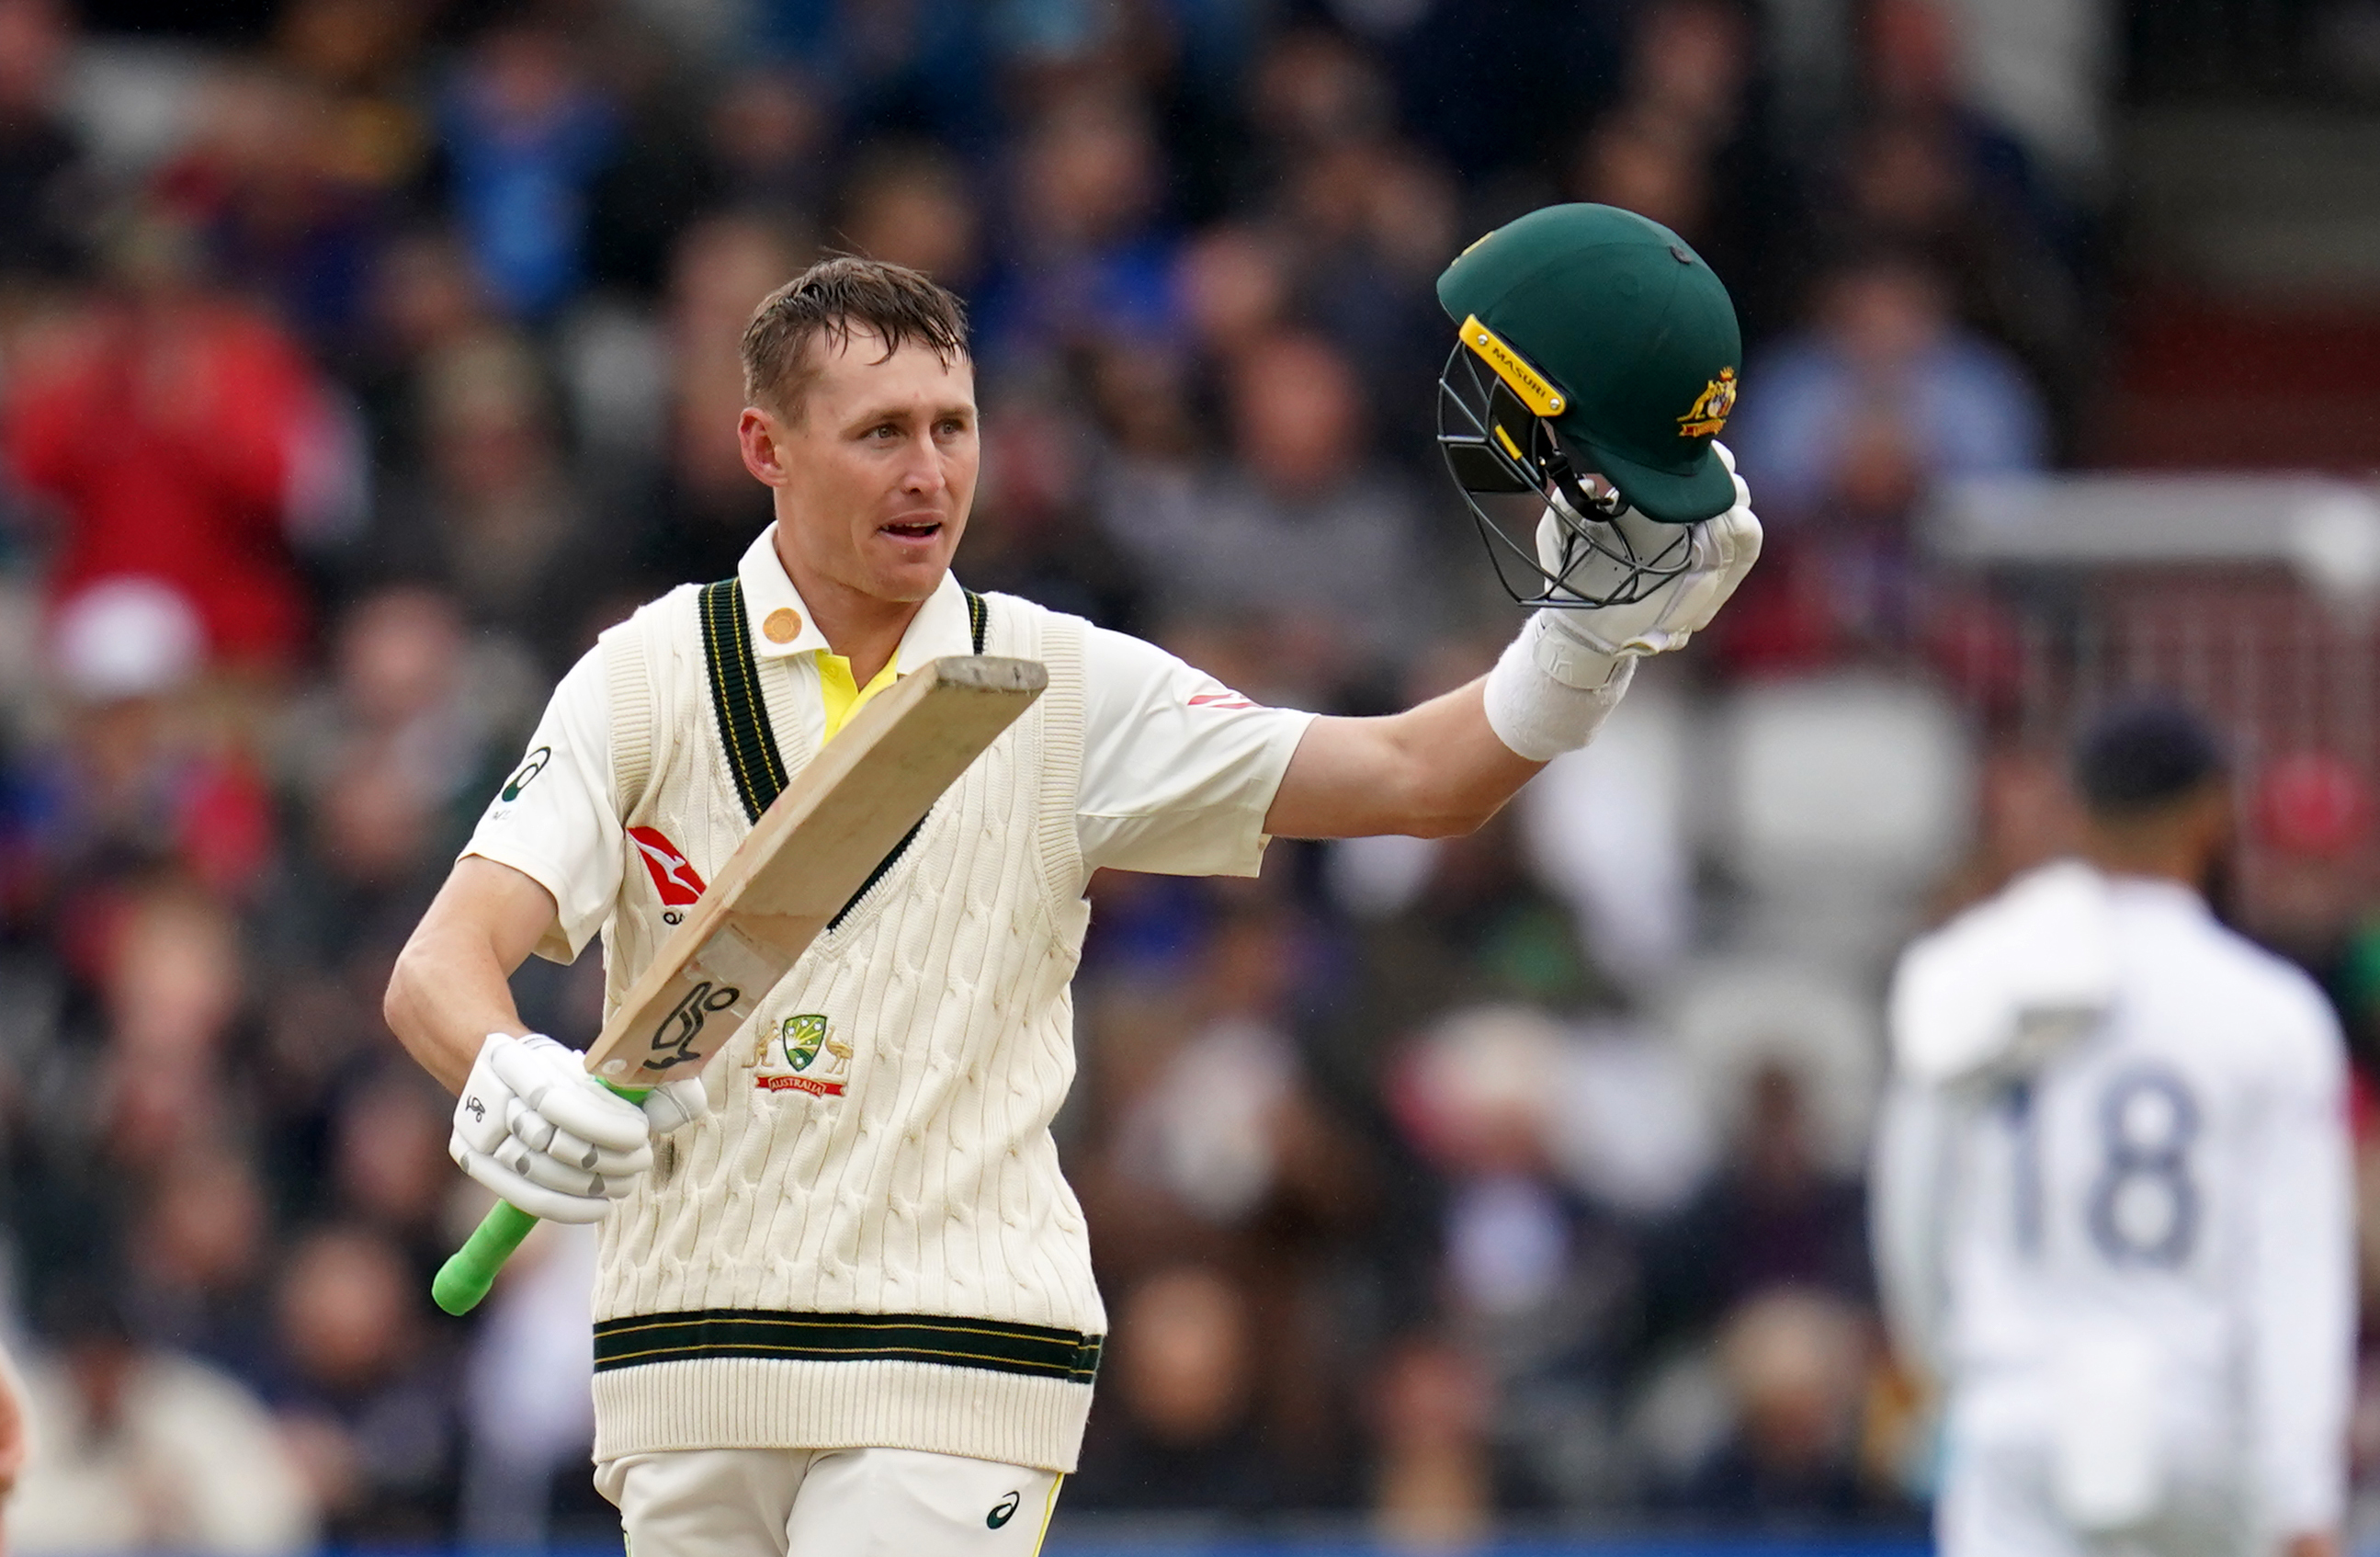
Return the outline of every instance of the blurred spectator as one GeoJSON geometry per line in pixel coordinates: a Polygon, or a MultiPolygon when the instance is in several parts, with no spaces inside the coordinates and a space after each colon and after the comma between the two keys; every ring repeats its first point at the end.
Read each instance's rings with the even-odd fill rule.
{"type": "Polygon", "coordinates": [[[1775,1290],[1751,1297],[1729,1316],[1718,1339],[1719,1365],[1736,1412],[1735,1427],[1704,1462],[1677,1498],[1677,1506],[1755,1524],[1806,1524],[1813,1519],[1855,1520],[1871,1507],[1858,1470],[1860,1412],[1865,1394],[1870,1342],[1854,1309],[1838,1298],[1791,1290],[1775,1290]]]}
{"type": "Polygon", "coordinates": [[[1613,204],[1650,217],[1679,233],[1726,279],[1748,337],[1756,339],[1776,324],[1780,280],[1791,275],[1779,252],[1799,217],[1798,189],[1791,171],[1775,156],[1754,82],[1757,40],[1755,18],[1736,0],[1668,0],[1644,9],[1632,42],[1624,92],[1578,142],[1564,180],[1571,197],[1613,204]]]}
{"type": "Polygon", "coordinates": [[[1013,264],[987,289],[977,309],[977,356],[992,369],[1021,369],[1103,336],[1145,341],[1161,336],[1172,317],[1172,244],[1155,225],[1163,176],[1145,110],[1130,98],[1107,91],[1074,92],[1042,109],[1018,144],[1011,186],[1013,264]]]}
{"type": "Polygon", "coordinates": [[[590,1295],[596,1267],[596,1229],[548,1223],[539,1229],[507,1265],[504,1280],[488,1302],[479,1334],[467,1358],[464,1408],[469,1435],[458,1531],[463,1541],[488,1550],[532,1550],[553,1539],[606,1539],[617,1527],[617,1512],[594,1494],[588,1470],[593,1430],[590,1295]]]}
{"type": "Polygon", "coordinates": [[[1327,1295],[1332,1251],[1376,1212],[1378,1197],[1365,1183],[1367,1156],[1309,1077],[1292,1014],[1307,944],[1294,918],[1260,904],[1240,904],[1210,929],[1187,1011],[1183,1001],[1138,1029],[1102,1022],[1098,1062],[1105,1127],[1077,1184],[1107,1273],[1124,1282],[1196,1259],[1232,1276],[1235,1300],[1251,1308],[1259,1332],[1310,1340],[1276,1356],[1245,1386],[1271,1462],[1268,1497],[1306,1502],[1337,1497],[1343,1450],[1338,1378],[1327,1295]]]}
{"type": "Polygon", "coordinates": [[[1815,326],[1747,369],[1743,408],[1730,429],[1731,444],[1743,466],[1761,474],[1763,509],[1781,521],[1878,522],[1903,518],[1915,498],[1936,480],[2035,468],[2046,455],[2041,408],[2022,375],[2003,356],[1959,328],[1946,309],[1939,280],[1923,265],[1887,254],[1845,265],[1824,284],[1815,326]]]}
{"type": "Polygon", "coordinates": [[[79,140],[57,114],[63,66],[71,43],[70,13],[59,0],[8,0],[0,6],[0,280],[64,280],[85,254],[87,211],[77,209],[78,198],[87,193],[88,183],[79,140]]]}
{"type": "Polygon", "coordinates": [[[411,75],[433,7],[409,0],[296,0],[279,9],[275,43],[280,63],[326,95],[322,144],[313,150],[329,176],[352,188],[388,196],[407,192],[420,176],[431,151],[431,131],[414,91],[411,75]]]}
{"type": "Polygon", "coordinates": [[[1251,1315],[1245,1295],[1226,1278],[1207,1267],[1177,1266],[1152,1274],[1132,1288],[1117,1308],[1115,1351],[1100,1424],[1088,1441],[1083,1466],[1066,1485],[1070,1506],[1220,1511],[1247,1514],[1274,1505],[1279,1496],[1275,1457],[1254,1432],[1250,1406],[1256,1385],[1251,1315]]]}
{"type": "Polygon", "coordinates": [[[612,156],[619,132],[615,110],[589,79],[577,56],[577,42],[558,22],[531,17],[493,25],[477,40],[447,91],[441,116],[443,145],[451,160],[455,210],[483,279],[501,306],[517,316],[540,319],[572,296],[582,282],[589,186],[612,156]]]}
{"type": "Polygon", "coordinates": [[[414,1067],[391,1065],[353,1089],[342,1101],[334,1124],[329,1205],[346,1225],[371,1227],[397,1243],[411,1258],[419,1283],[425,1285],[450,1250],[444,1212],[454,1184],[445,1150],[452,1107],[443,1091],[414,1067]]]}
{"type": "Polygon", "coordinates": [[[1711,1185],[1651,1242],[1649,1310],[1660,1332],[1694,1333],[1762,1289],[1790,1285],[1855,1302],[1866,1300],[1870,1287],[1862,1186],[1838,1177],[1825,1166],[1806,1109],[1803,1074],[1774,1059],[1753,1069],[1730,1157],[1711,1185]]]}
{"type": "Polygon", "coordinates": [[[212,82],[197,135],[158,176],[158,186],[165,206],[198,229],[214,273],[228,286],[270,306],[279,319],[331,359],[341,360],[359,347],[379,233],[373,192],[332,161],[344,151],[330,96],[310,80],[258,67],[228,71],[212,82]]]}
{"type": "Polygon", "coordinates": [[[1392,868],[1361,889],[1343,877],[1335,885],[1365,894],[1347,903],[1360,918],[1355,932],[1357,973],[1332,1024],[1334,1053],[1370,1055],[1366,1071],[1377,1065],[1379,1035],[1415,1031],[1469,1004],[1518,1002],[1571,1014],[1607,1006],[1614,997],[1608,979],[1585,955],[1583,939],[1568,908],[1532,880],[1523,865],[1518,822],[1508,811],[1473,834],[1411,850],[1399,847],[1335,850],[1392,868]]]}
{"type": "Polygon", "coordinates": [[[964,294],[982,278],[983,217],[964,169],[951,156],[929,144],[905,143],[863,154],[856,160],[839,197],[839,214],[828,232],[832,242],[857,254],[911,267],[964,294]]]}
{"type": "Polygon", "coordinates": [[[1231,386],[1234,460],[1185,487],[1156,480],[1121,484],[1111,493],[1104,521],[1113,541],[1142,565],[1164,617],[1259,623],[1276,645],[1276,672],[1291,675],[1291,697],[1327,697],[1377,665],[1398,663],[1415,651],[1441,616],[1439,590],[1417,505],[1403,484],[1370,461],[1368,413],[1355,373],[1342,354],[1318,336],[1294,335],[1272,337],[1245,353],[1232,365],[1231,386]]]}
{"type": "Polygon", "coordinates": [[[104,892],[124,876],[161,869],[186,873],[221,893],[243,894],[270,858],[273,827],[260,776],[234,738],[225,709],[210,707],[194,682],[204,660],[204,633],[197,614],[180,591],[151,577],[121,576],[94,584],[66,602],[56,614],[49,656],[50,681],[60,696],[63,740],[25,765],[19,799],[39,833],[31,861],[42,892],[70,905],[104,892]]]}
{"type": "Polygon", "coordinates": [[[1273,332],[1289,311],[1292,286],[1288,254],[1264,228],[1219,224],[1192,239],[1183,252],[1177,284],[1193,341],[1209,361],[1226,366],[1273,332]]]}
{"type": "Polygon", "coordinates": [[[7,1512],[11,1541],[37,1552],[109,1552],[147,1550],[259,1557],[310,1551],[317,1538],[316,1506],[262,1407],[232,1380],[186,1357],[138,1346],[108,1296],[91,1289],[55,1304],[50,1330],[55,1355],[32,1360],[27,1370],[27,1409],[36,1425],[20,1487],[7,1512]]]}
{"type": "Polygon", "coordinates": [[[1139,576],[1097,524],[1091,506],[1090,442],[1078,423],[1062,408],[1012,395],[982,432],[982,454],[976,501],[957,567],[971,588],[1012,592],[1128,631],[1139,614],[1143,590],[1139,576]]]}
{"type": "Polygon", "coordinates": [[[1488,1448],[1495,1394],[1476,1359],[1445,1342],[1415,1337],[1389,1348],[1378,1374],[1374,1416],[1378,1443],[1372,1503],[1376,1528],[1387,1541],[1403,1550],[1457,1551],[1480,1543],[1488,1532],[1498,1502],[1488,1448]]]}
{"type": "Polygon", "coordinates": [[[220,1368],[252,1385],[271,1376],[270,1326],[261,1299],[272,1214],[252,1165],[236,1151],[199,1155],[161,1179],[128,1243],[131,1275],[129,1308],[137,1331],[147,1339],[220,1368]]]}
{"type": "Polygon", "coordinates": [[[647,566],[656,578],[710,580],[733,575],[743,552],[771,519],[770,493],[746,470],[735,429],[746,400],[737,343],[758,302],[796,273],[806,259],[806,241],[776,222],[755,215],[729,215],[704,222],[682,234],[672,262],[667,318],[670,376],[662,493],[650,507],[644,550],[647,566]]]}
{"type": "Polygon", "coordinates": [[[1746,369],[1743,407],[1728,431],[1744,468],[1761,474],[1761,507],[1775,538],[1773,563],[1719,636],[1741,664],[1781,667],[1824,660],[1864,647],[1896,651],[1939,641],[1945,619],[1930,576],[1916,566],[1911,527],[1924,500],[1939,481],[2037,468],[2049,454],[2043,407],[2022,371],[2001,350],[1958,327],[1948,310],[1939,278],[1922,263],[1881,252],[1854,260],[1826,279],[1815,327],[1787,339],[1746,369]]]}
{"type": "Polygon", "coordinates": [[[1553,1021],[1524,1007],[1461,1011],[1442,1022],[1403,1057],[1390,1086],[1396,1115],[1425,1157],[1444,1175],[1439,1219],[1440,1298],[1454,1332],[1487,1368],[1498,1398],[1492,1431],[1531,1502],[1603,1503],[1625,1493],[1611,1444],[1613,1393],[1636,1341],[1640,1256],[1633,1232],[1621,1219],[1576,1196],[1555,1173],[1551,1137],[1562,1101],[1566,1037],[1553,1021]]]}
{"type": "Polygon", "coordinates": [[[793,227],[806,226],[817,216],[828,176],[827,140],[834,127],[833,104],[826,89],[797,68],[746,66],[691,92],[650,55],[649,39],[614,42],[611,55],[634,54],[645,62],[642,70],[610,69],[608,77],[636,76],[645,89],[629,105],[635,116],[625,130],[619,153],[596,179],[589,192],[588,262],[590,280],[649,299],[664,286],[674,249],[688,227],[722,213],[793,227]]]}
{"type": "Polygon", "coordinates": [[[310,1235],[295,1247],[283,1268],[277,1304],[280,1346],[288,1369],[273,1394],[285,1429],[335,1541],[427,1542],[451,1527],[458,1453],[451,1361],[417,1317],[419,1283],[395,1247],[375,1233],[332,1226],[310,1235]]]}
{"type": "Polygon", "coordinates": [[[157,577],[177,588],[197,608],[209,654],[243,670],[287,671],[304,647],[311,615],[292,556],[292,541],[334,533],[358,519],[362,473],[353,432],[297,346],[275,326],[198,286],[192,231],[152,209],[128,219],[114,239],[120,286],[26,347],[12,367],[5,421],[6,450],[18,481],[57,510],[56,555],[48,578],[53,599],[67,599],[85,585],[125,575],[157,577]]]}
{"type": "Polygon", "coordinates": [[[594,596],[593,580],[620,573],[605,510],[588,503],[566,460],[548,377],[529,342],[509,333],[491,330],[463,335],[423,358],[417,384],[419,423],[425,441],[422,468],[412,482],[392,493],[376,524],[376,574],[391,579],[445,579],[474,624],[500,628],[540,651],[555,675],[608,620],[589,624],[573,605],[594,596]]]}
{"type": "Polygon", "coordinates": [[[438,806],[460,806],[476,814],[490,779],[517,756],[510,745],[535,673],[508,660],[500,642],[472,641],[453,598],[429,587],[399,585],[365,596],[345,613],[334,636],[333,684],[296,705],[284,729],[284,782],[310,794],[320,794],[339,768],[351,763],[391,770],[438,806]]]}

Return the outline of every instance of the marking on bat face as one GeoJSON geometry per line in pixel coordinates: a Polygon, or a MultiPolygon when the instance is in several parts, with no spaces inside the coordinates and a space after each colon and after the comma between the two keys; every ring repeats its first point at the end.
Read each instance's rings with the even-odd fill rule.
{"type": "Polygon", "coordinates": [[[680,908],[696,904],[707,885],[681,850],[659,830],[646,826],[626,828],[626,834],[637,849],[666,908],[680,908]]]}
{"type": "Polygon", "coordinates": [[[682,1064],[698,1064],[705,1057],[692,1050],[710,1015],[732,1007],[740,998],[740,990],[731,985],[716,985],[706,979],[696,984],[664,1018],[649,1043],[652,1057],[644,1060],[641,1069],[662,1073],[682,1064]]]}

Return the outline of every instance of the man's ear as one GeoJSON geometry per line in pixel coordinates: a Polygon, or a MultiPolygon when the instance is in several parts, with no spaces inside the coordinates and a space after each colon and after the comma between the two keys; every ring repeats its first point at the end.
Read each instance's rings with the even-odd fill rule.
{"type": "Polygon", "coordinates": [[[784,460],[785,428],[781,419],[771,412],[757,407],[747,407],[743,411],[736,430],[744,465],[755,479],[771,487],[783,486],[790,477],[784,460]]]}

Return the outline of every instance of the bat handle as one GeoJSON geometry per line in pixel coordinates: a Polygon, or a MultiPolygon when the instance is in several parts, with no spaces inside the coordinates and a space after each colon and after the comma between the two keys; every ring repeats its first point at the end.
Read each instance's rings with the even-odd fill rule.
{"type": "Polygon", "coordinates": [[[538,1218],[501,1200],[491,1210],[467,1241],[443,1263],[432,1283],[432,1296],[439,1308],[451,1315],[460,1316],[473,1309],[485,1296],[507,1259],[536,1225],[538,1218]]]}
{"type": "MultiPolygon", "coordinates": [[[[459,1317],[470,1311],[486,1296],[502,1267],[537,1223],[538,1219],[505,1201],[493,1206],[461,1247],[447,1259],[432,1281],[432,1299],[447,1314],[459,1317]]],[[[649,1089],[626,1088],[605,1082],[606,1088],[631,1102],[642,1101],[649,1089]]]]}

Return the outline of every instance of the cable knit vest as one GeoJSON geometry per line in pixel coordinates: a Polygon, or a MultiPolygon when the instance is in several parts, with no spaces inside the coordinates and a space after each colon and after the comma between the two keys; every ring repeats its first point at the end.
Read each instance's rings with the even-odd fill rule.
{"type": "MultiPolygon", "coordinates": [[[[771,994],[706,1076],[715,1114],[662,1143],[654,1173],[604,1222],[596,1296],[596,1457],[708,1447],[899,1446],[1067,1471],[1075,1464],[1105,1324],[1079,1206],[1062,1177],[1050,1126],[1075,1075],[1070,985],[1087,918],[1073,811],[1083,744],[1082,623],[1009,596],[972,600],[978,651],[1042,661],[1049,690],[939,801],[918,830],[771,994]]],[[[772,788],[751,793],[751,772],[774,760],[783,778],[811,760],[790,661],[752,657],[739,588],[678,589],[604,636],[619,809],[631,831],[677,851],[706,882],[722,867],[772,788]]],[[[603,939],[609,1006],[645,966],[678,914],[632,846],[603,939]]]]}

